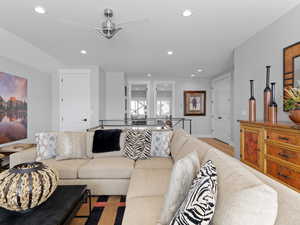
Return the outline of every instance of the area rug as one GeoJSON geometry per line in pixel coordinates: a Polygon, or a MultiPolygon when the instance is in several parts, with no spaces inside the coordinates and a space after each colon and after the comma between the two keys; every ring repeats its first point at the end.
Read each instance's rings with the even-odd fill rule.
{"type": "MultiPolygon", "coordinates": [[[[75,218],[71,223],[71,225],[121,225],[126,205],[126,196],[100,196],[96,197],[92,197],[92,210],[91,214],[88,219],[79,218],[75,218]]],[[[77,215],[87,215],[88,209],[88,204],[83,204],[77,215]]]]}

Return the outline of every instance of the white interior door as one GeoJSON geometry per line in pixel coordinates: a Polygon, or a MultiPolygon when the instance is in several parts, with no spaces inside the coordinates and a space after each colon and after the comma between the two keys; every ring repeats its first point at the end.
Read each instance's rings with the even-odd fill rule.
{"type": "Polygon", "coordinates": [[[60,73],[60,131],[83,131],[89,128],[90,122],[90,70],[61,70],[60,73]]]}
{"type": "Polygon", "coordinates": [[[212,119],[213,137],[227,143],[231,143],[231,108],[232,104],[231,97],[231,77],[230,73],[220,77],[212,81],[212,119]]]}

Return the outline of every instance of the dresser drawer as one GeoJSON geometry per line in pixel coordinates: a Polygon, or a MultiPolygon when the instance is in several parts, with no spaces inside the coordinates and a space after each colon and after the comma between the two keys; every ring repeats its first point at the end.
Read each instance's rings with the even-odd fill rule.
{"type": "Polygon", "coordinates": [[[273,161],[269,160],[267,160],[267,166],[266,164],[267,174],[269,175],[299,190],[300,190],[300,173],[295,171],[292,169],[285,166],[283,166],[273,161]]]}
{"type": "Polygon", "coordinates": [[[298,134],[282,132],[280,131],[268,130],[267,133],[267,137],[269,140],[278,141],[276,142],[286,143],[294,145],[300,145],[300,135],[298,134]]]}
{"type": "Polygon", "coordinates": [[[289,150],[285,148],[273,145],[268,144],[267,147],[267,154],[280,159],[300,166],[300,151],[298,152],[289,150]]]}

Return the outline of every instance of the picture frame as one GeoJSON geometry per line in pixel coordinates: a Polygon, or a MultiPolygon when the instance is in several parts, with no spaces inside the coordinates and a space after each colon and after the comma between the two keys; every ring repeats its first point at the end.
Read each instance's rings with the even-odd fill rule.
{"type": "Polygon", "coordinates": [[[184,91],[184,116],[205,116],[206,114],[206,91],[201,90],[199,91],[184,91]]]}

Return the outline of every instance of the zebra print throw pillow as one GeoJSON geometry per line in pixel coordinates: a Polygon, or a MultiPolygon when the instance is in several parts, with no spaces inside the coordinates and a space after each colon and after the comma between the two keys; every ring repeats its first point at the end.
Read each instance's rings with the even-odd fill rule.
{"type": "Polygon", "coordinates": [[[170,224],[171,225],[209,225],[211,221],[214,214],[217,197],[217,172],[215,167],[211,161],[207,161],[201,168],[196,178],[194,179],[188,194],[186,198],[183,202],[170,224]]]}
{"type": "Polygon", "coordinates": [[[151,151],[151,143],[152,131],[148,129],[144,130],[136,130],[131,129],[127,130],[124,147],[124,156],[131,159],[135,160],[140,159],[149,159],[151,151]]]}

